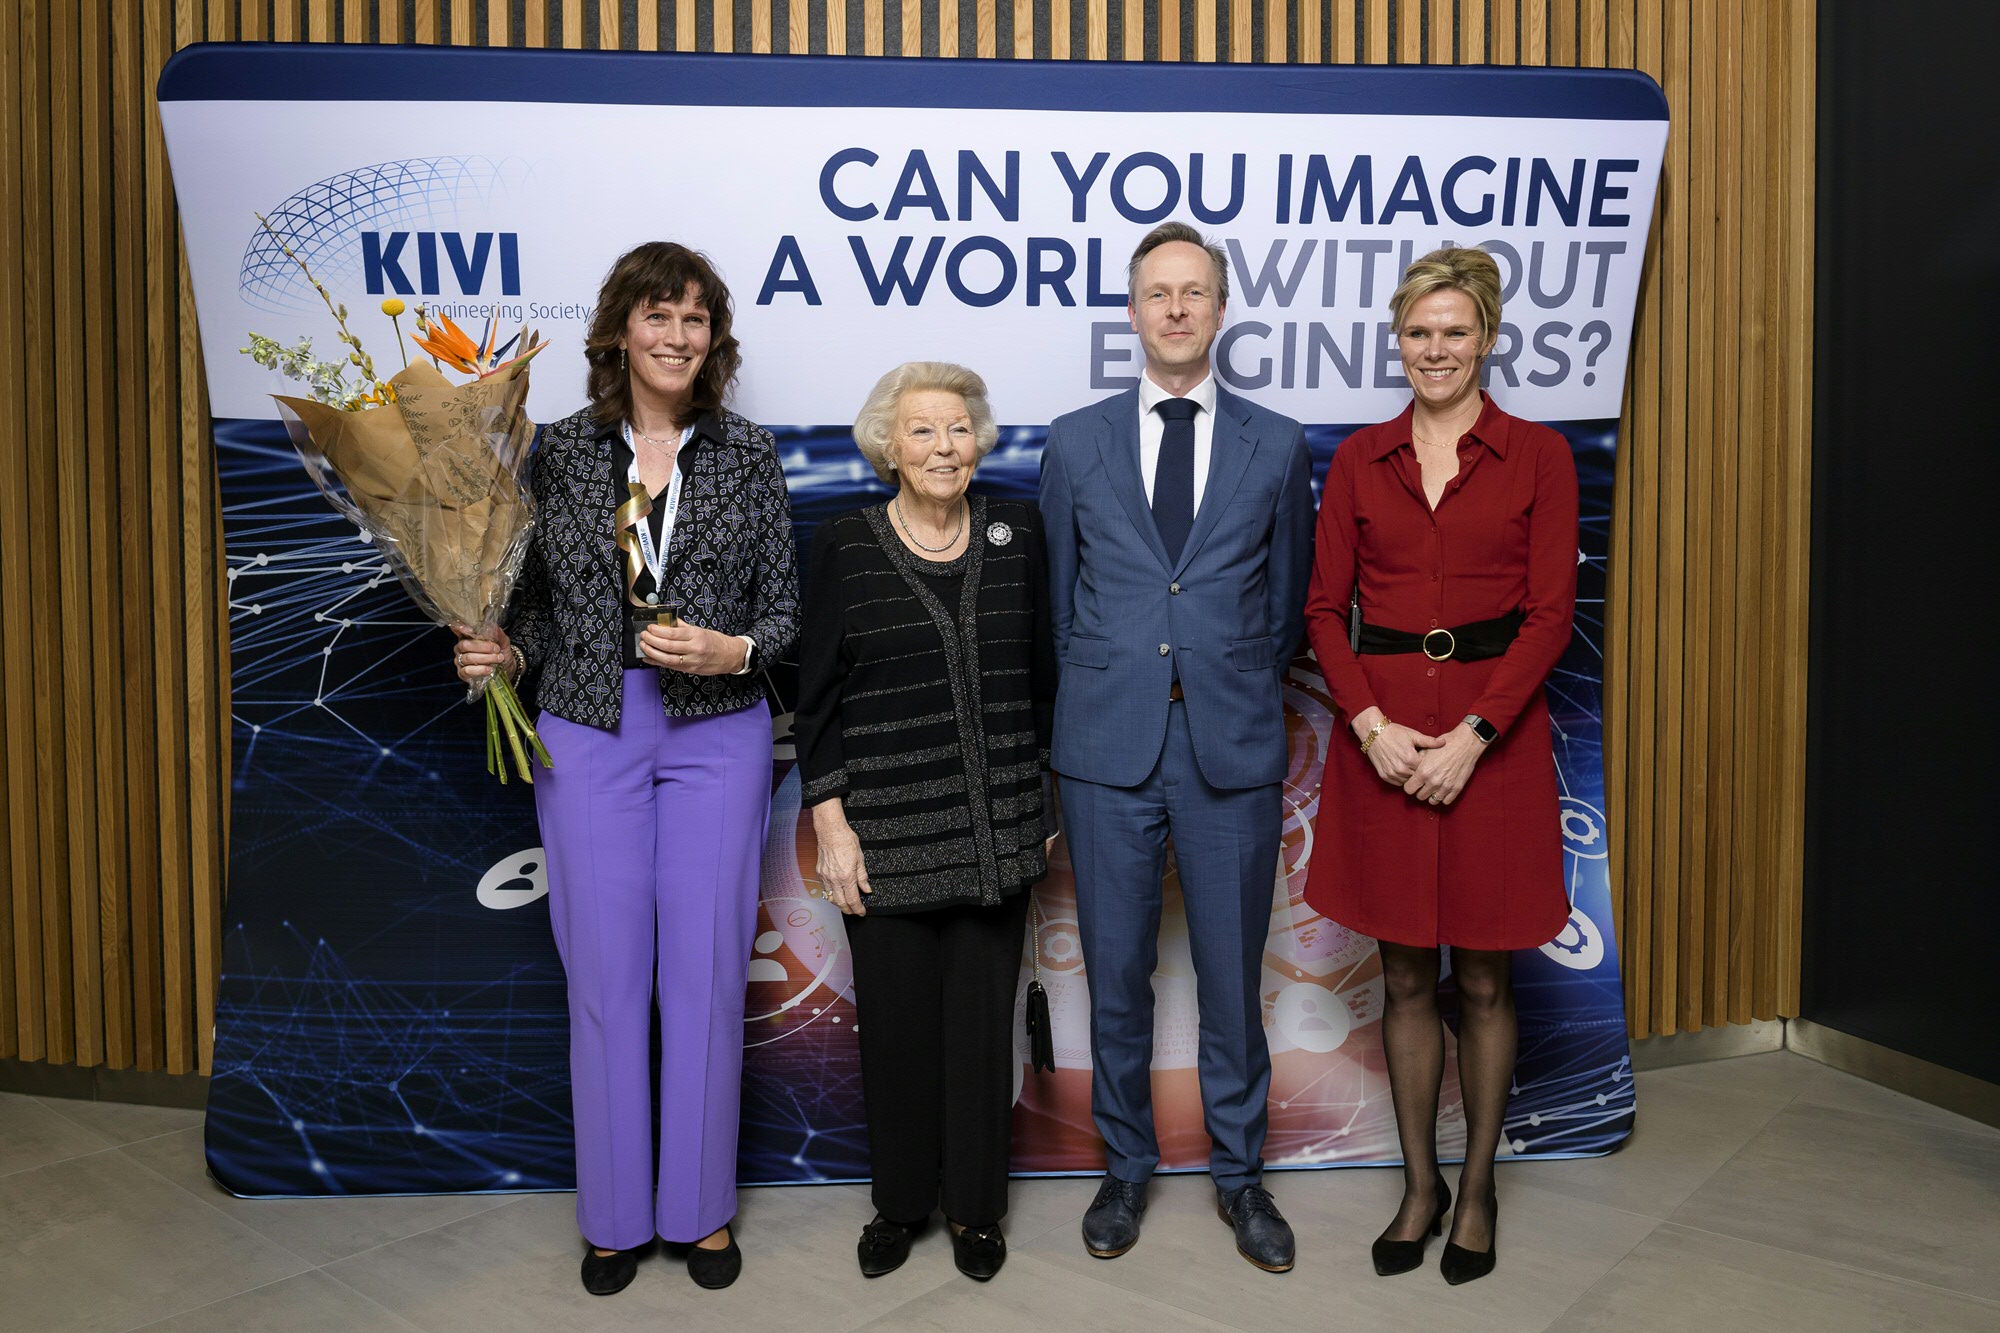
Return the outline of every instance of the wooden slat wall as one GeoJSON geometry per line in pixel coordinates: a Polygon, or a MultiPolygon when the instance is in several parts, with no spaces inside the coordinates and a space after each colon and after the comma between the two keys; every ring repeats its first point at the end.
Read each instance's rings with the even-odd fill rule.
{"type": "Polygon", "coordinates": [[[183,1072],[208,1069],[226,844],[227,658],[218,507],[191,299],[151,87],[166,56],[194,40],[351,41],[1048,58],[1613,66],[1646,70],[1667,90],[1675,121],[1636,330],[1613,537],[1605,723],[1614,879],[1631,1030],[1641,1036],[1796,1013],[1799,968],[1808,505],[1815,29],[1813,0],[1144,0],[554,0],[21,0],[0,13],[0,328],[0,562],[0,676],[6,687],[0,754],[0,1058],[183,1072]]]}

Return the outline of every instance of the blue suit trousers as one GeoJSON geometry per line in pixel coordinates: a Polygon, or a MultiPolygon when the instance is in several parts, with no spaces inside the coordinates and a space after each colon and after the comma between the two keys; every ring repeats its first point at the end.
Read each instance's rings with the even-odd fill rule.
{"type": "Polygon", "coordinates": [[[1199,1078],[1207,1131],[1212,1141],[1210,1170],[1218,1188],[1233,1189],[1260,1180],[1271,1068],[1258,986],[1273,902],[1282,812],[1280,784],[1221,790],[1205,782],[1196,759],[1183,702],[1171,703],[1165,743],[1154,769],[1138,787],[1116,787],[1063,777],[1064,830],[1076,876],[1080,936],[1092,997],[1093,1119],[1107,1146],[1107,1170],[1118,1179],[1143,1182],[1160,1162],[1150,1096],[1155,1007],[1152,984],[1163,898],[1161,879],[1169,836],[1173,841],[1194,964],[1199,1015],[1199,1078]]]}

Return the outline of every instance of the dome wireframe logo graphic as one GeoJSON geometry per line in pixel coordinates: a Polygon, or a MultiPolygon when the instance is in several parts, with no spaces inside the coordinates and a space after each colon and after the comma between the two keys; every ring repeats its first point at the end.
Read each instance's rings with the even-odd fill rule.
{"type": "MultiPolygon", "coordinates": [[[[530,165],[518,159],[495,160],[481,156],[443,156],[378,163],[321,180],[291,195],[265,214],[272,230],[254,227],[244,252],[238,278],[239,290],[250,305],[277,313],[303,313],[319,309],[320,299],[300,269],[280,249],[280,239],[332,289],[361,291],[366,246],[381,248],[381,237],[413,233],[451,237],[461,220],[483,224],[504,203],[519,194],[531,175],[530,165]]],[[[463,264],[444,271],[465,280],[463,264]]]]}

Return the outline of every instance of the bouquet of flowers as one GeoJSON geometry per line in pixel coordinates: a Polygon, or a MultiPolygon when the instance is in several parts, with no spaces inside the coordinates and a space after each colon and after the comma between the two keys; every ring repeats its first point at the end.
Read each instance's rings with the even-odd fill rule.
{"type": "MultiPolygon", "coordinates": [[[[430,356],[383,380],[347,322],[347,313],[275,232],[271,233],[332,311],[348,355],[338,362],[318,361],[307,338],[288,348],[253,331],[245,355],[307,385],[307,397],[274,396],[297,454],[320,492],[377,547],[419,609],[438,624],[486,629],[496,624],[522,569],[535,519],[524,473],[534,428],[524,413],[529,361],[546,344],[525,326],[503,345],[492,322],[477,342],[447,318],[418,309],[415,345],[430,356]],[[456,385],[438,367],[446,365],[472,378],[456,385]]],[[[473,685],[467,701],[486,700],[487,770],[507,782],[509,757],[522,780],[532,782],[530,752],[547,768],[552,762],[505,673],[497,670],[473,685]]],[[[381,309],[396,322],[406,307],[393,297],[381,309]]]]}

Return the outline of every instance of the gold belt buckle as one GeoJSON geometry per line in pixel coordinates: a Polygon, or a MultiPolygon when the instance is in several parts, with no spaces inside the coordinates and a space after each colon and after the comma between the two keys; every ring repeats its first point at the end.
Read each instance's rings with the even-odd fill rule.
{"type": "Polygon", "coordinates": [[[1455,639],[1450,630],[1442,628],[1429,630],[1422,638],[1421,647],[1425,656],[1433,661],[1442,661],[1451,658],[1455,650],[1455,639]],[[1443,652],[1434,652],[1431,647],[1433,636],[1443,635],[1445,646],[1443,652]]]}

